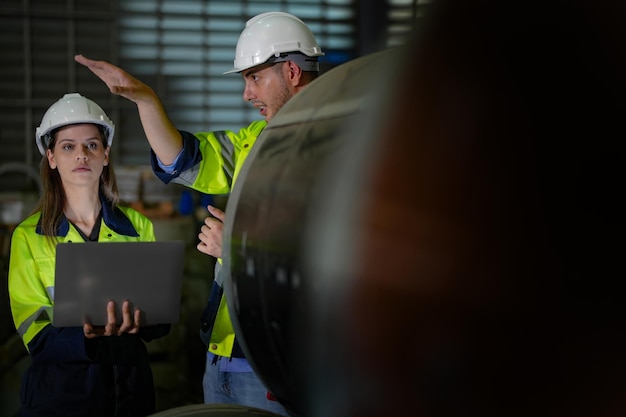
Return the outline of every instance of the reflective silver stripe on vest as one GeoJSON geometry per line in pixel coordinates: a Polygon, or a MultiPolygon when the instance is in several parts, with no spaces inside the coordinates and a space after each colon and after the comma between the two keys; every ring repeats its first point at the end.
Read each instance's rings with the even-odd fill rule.
{"type": "MultiPolygon", "coordinates": [[[[235,165],[234,162],[234,145],[228,136],[225,131],[218,131],[213,132],[220,145],[221,151],[221,157],[223,161],[223,170],[228,182],[229,186],[232,186],[235,165]]],[[[199,164],[183,172],[178,176],[171,181],[191,188],[195,182],[200,170],[199,164]]]]}
{"type": "Polygon", "coordinates": [[[224,173],[228,180],[229,185],[232,186],[233,179],[234,175],[235,164],[234,157],[234,145],[228,136],[225,131],[216,131],[214,133],[221,147],[221,155],[223,162],[223,167],[224,173]]]}
{"type": "Polygon", "coordinates": [[[17,329],[18,334],[23,338],[25,334],[31,325],[36,321],[42,320],[51,321],[51,315],[49,312],[50,307],[46,307],[42,306],[31,315],[24,321],[20,325],[17,329]]]}
{"type": "Polygon", "coordinates": [[[221,287],[223,287],[223,278],[220,273],[222,269],[222,264],[219,262],[215,262],[214,273],[214,281],[221,287]]]}
{"type": "Polygon", "coordinates": [[[188,187],[192,187],[199,173],[200,169],[199,170],[200,164],[199,164],[183,172],[178,176],[174,178],[171,182],[183,185],[188,187]]]}
{"type": "MultiPolygon", "coordinates": [[[[22,322],[17,330],[18,334],[23,338],[23,337],[30,326],[36,321],[41,319],[44,320],[51,321],[52,313],[52,307],[42,307],[37,310],[23,322],[22,322]]],[[[54,297],[55,289],[54,285],[46,288],[49,297],[54,303],[54,297]]]]}

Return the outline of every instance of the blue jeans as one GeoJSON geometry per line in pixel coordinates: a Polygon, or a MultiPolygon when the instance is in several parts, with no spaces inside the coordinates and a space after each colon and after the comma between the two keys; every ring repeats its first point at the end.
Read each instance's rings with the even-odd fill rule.
{"type": "MultiPolygon", "coordinates": [[[[214,365],[212,362],[213,355],[207,351],[207,357],[203,382],[204,404],[236,404],[250,407],[254,407],[272,412],[278,415],[288,417],[288,413],[278,401],[268,399],[268,390],[246,362],[243,368],[240,364],[235,372],[223,370],[228,368],[228,358],[221,357],[214,365]]],[[[243,361],[248,362],[244,359],[238,359],[239,362],[243,361]]]]}

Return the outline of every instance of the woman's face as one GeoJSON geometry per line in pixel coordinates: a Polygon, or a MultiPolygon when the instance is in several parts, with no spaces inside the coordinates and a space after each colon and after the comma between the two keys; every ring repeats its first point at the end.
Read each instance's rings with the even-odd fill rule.
{"type": "Polygon", "coordinates": [[[109,148],[104,146],[102,135],[97,126],[93,124],[75,124],[60,128],[56,133],[53,147],[47,150],[46,153],[49,164],[52,169],[57,169],[64,185],[89,186],[98,186],[103,167],[109,164],[109,148]]]}

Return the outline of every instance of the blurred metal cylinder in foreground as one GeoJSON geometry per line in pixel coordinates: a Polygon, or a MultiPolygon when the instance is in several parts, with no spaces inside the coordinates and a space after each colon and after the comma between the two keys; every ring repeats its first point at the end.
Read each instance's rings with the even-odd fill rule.
{"type": "MultiPolygon", "coordinates": [[[[247,356],[264,381],[287,408],[296,415],[306,415],[308,391],[302,388],[309,385],[314,347],[308,339],[316,330],[312,327],[320,313],[317,302],[325,303],[326,294],[318,294],[317,281],[305,267],[309,255],[306,245],[310,233],[317,234],[309,228],[319,209],[329,202],[329,193],[337,179],[343,175],[346,162],[335,159],[347,151],[350,159],[359,159],[372,142],[372,138],[359,134],[352,128],[359,125],[364,112],[374,109],[380,111],[380,92],[385,83],[371,83],[371,79],[382,79],[394,74],[399,56],[396,50],[389,50],[348,62],[326,73],[287,103],[265,129],[240,174],[238,183],[229,199],[225,229],[225,271],[232,277],[224,284],[233,322],[247,356]]],[[[339,248],[342,256],[347,255],[350,248],[339,248]]],[[[352,194],[342,196],[352,200],[352,194]]]]}
{"type": "Polygon", "coordinates": [[[540,12],[498,2],[483,1],[465,5],[444,0],[435,3],[430,19],[410,51],[366,57],[330,71],[289,102],[267,128],[240,177],[227,211],[226,238],[227,293],[233,321],[248,357],[265,382],[294,415],[321,417],[413,415],[420,416],[613,416],[626,414],[625,351],[623,254],[615,239],[623,234],[621,195],[624,160],[618,141],[624,136],[626,69],[622,4],[600,1],[596,3],[545,1],[540,12]]]}

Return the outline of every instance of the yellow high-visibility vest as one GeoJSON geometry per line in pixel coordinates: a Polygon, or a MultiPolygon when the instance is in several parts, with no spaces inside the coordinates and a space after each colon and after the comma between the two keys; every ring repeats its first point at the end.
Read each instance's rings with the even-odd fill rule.
{"type": "MultiPolygon", "coordinates": [[[[74,226],[64,218],[57,234],[54,238],[40,234],[37,227],[42,213],[38,212],[30,216],[17,226],[12,235],[9,265],[8,282],[11,310],[15,326],[27,349],[30,341],[45,327],[51,323],[54,298],[56,251],[56,244],[68,242],[84,242],[83,238],[74,226]]],[[[112,210],[108,204],[103,202],[103,211],[98,242],[155,241],[155,236],[152,222],[142,214],[128,207],[118,206],[112,210]]]]}
{"type": "MultiPolygon", "coordinates": [[[[206,194],[229,194],[244,162],[267,123],[263,120],[253,122],[247,127],[242,129],[237,133],[232,131],[202,132],[193,134],[197,138],[202,159],[197,165],[185,171],[179,173],[172,181],[189,187],[206,194]]],[[[235,334],[227,306],[226,297],[222,295],[207,349],[216,355],[230,357],[234,346],[235,334]]]]}

